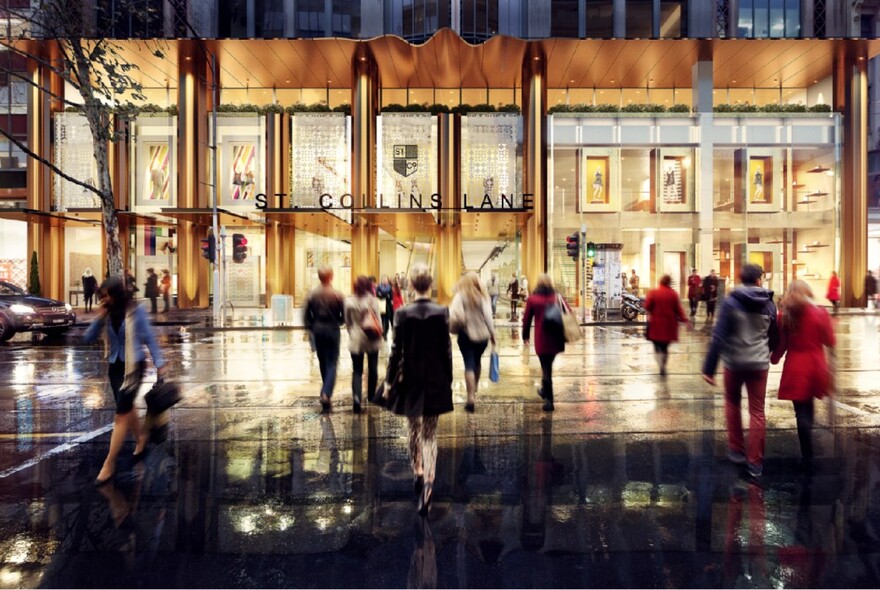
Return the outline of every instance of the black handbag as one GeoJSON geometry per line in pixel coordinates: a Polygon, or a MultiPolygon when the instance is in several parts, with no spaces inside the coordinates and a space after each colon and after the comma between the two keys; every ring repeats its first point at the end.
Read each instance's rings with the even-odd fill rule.
{"type": "Polygon", "coordinates": [[[159,414],[169,409],[181,400],[180,388],[177,384],[159,378],[144,398],[149,412],[153,414],[159,414]]]}

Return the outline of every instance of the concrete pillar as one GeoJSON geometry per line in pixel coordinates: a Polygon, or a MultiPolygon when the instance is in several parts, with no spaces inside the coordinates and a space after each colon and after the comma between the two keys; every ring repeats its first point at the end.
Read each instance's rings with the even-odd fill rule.
{"type": "MultiPolygon", "coordinates": [[[[206,55],[195,41],[178,41],[179,86],[178,103],[178,208],[196,208],[209,206],[207,191],[209,152],[205,147],[207,143],[207,107],[209,92],[205,82],[209,77],[206,55]]],[[[202,308],[208,306],[211,267],[200,255],[200,239],[207,236],[207,227],[194,225],[191,221],[180,220],[178,224],[178,307],[183,308],[202,308]]]]}
{"type": "Polygon", "coordinates": [[[352,279],[361,275],[378,277],[379,269],[378,242],[378,228],[364,216],[357,212],[363,208],[375,206],[375,185],[374,168],[376,137],[376,117],[378,113],[378,71],[375,62],[369,54],[367,46],[361,44],[353,59],[354,83],[352,91],[352,191],[355,212],[353,216],[351,234],[352,279]]]}
{"type": "Polygon", "coordinates": [[[840,249],[837,267],[841,282],[841,301],[844,306],[865,306],[864,279],[867,269],[867,147],[868,104],[867,97],[867,57],[862,49],[854,47],[837,56],[834,68],[834,109],[843,113],[843,144],[840,175],[841,181],[839,236],[840,249]]]}
{"type": "Polygon", "coordinates": [[[694,170],[696,178],[696,203],[698,215],[698,227],[695,237],[695,264],[701,274],[706,275],[713,266],[714,226],[713,180],[713,138],[710,131],[713,125],[713,62],[709,59],[696,62],[693,67],[693,100],[701,130],[698,156],[694,170]]]}
{"type": "Polygon", "coordinates": [[[441,113],[438,117],[439,143],[439,191],[443,201],[443,208],[439,214],[437,263],[436,267],[438,299],[439,303],[450,304],[455,285],[459,278],[462,258],[460,209],[461,205],[460,174],[460,119],[458,115],[441,113]]]}
{"type": "Polygon", "coordinates": [[[546,163],[547,159],[546,72],[546,57],[542,54],[540,46],[536,43],[530,45],[525,57],[522,79],[524,128],[523,159],[523,179],[524,193],[531,194],[534,208],[524,227],[522,253],[522,271],[527,276],[530,285],[535,285],[539,274],[546,272],[547,266],[546,254],[547,178],[546,163]]]}

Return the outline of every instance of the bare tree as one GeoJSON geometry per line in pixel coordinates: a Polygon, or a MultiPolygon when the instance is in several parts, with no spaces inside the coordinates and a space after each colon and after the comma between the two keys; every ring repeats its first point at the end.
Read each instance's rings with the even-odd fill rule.
{"type": "MultiPolygon", "coordinates": [[[[107,268],[110,275],[123,275],[123,260],[108,155],[109,144],[122,139],[114,127],[114,118],[128,120],[138,112],[134,102],[145,100],[141,84],[130,75],[138,67],[124,60],[121,45],[113,38],[119,15],[148,17],[143,8],[144,3],[136,0],[116,0],[114,14],[99,14],[94,3],[82,0],[34,0],[29,9],[8,8],[6,12],[5,32],[0,47],[22,57],[31,64],[48,69],[79,93],[79,101],[72,100],[20,72],[5,71],[9,80],[16,79],[25,82],[53,99],[81,110],[88,123],[92,136],[94,157],[97,164],[97,187],[84,179],[74,178],[49,159],[35,153],[11,134],[11,130],[0,129],[0,133],[30,157],[38,161],[66,180],[96,194],[101,204],[102,220],[106,236],[106,252],[107,268]],[[49,44],[55,44],[51,53],[39,50],[49,44]]],[[[158,45],[151,52],[161,58],[162,53],[158,45]]]]}

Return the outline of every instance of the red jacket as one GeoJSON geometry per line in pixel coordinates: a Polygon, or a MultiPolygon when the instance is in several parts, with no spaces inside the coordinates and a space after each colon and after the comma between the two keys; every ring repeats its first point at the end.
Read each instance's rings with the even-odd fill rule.
{"type": "Polygon", "coordinates": [[[645,307],[649,313],[647,337],[651,341],[668,343],[678,340],[678,323],[688,321],[682,308],[678,293],[669,287],[661,286],[648,292],[645,307]]]}
{"type": "Polygon", "coordinates": [[[687,283],[688,287],[688,299],[700,299],[702,292],[702,278],[697,274],[693,274],[688,277],[687,283]]]}
{"type": "Polygon", "coordinates": [[[554,304],[558,299],[569,309],[568,305],[561,296],[555,293],[540,293],[536,290],[527,300],[523,316],[522,332],[524,341],[530,340],[531,319],[535,319],[535,335],[534,342],[535,350],[538,355],[546,355],[557,354],[565,350],[565,343],[562,337],[557,338],[553,335],[544,331],[543,326],[545,308],[550,304],[554,304]]]}
{"type": "Polygon", "coordinates": [[[840,301],[840,279],[836,276],[832,276],[829,281],[826,297],[829,301],[840,301]]]}
{"type": "Polygon", "coordinates": [[[834,347],[835,341],[830,315],[823,309],[814,305],[809,305],[805,310],[799,326],[793,332],[785,326],[786,317],[779,313],[780,333],[779,343],[771,355],[771,363],[777,364],[783,355],[786,355],[778,393],[779,400],[808,401],[814,397],[821,398],[830,392],[830,380],[824,347],[834,347]]]}

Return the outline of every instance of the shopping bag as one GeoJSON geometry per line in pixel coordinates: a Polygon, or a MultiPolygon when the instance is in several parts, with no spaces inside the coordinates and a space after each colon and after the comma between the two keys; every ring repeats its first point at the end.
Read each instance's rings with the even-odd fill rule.
{"type": "Polygon", "coordinates": [[[496,383],[500,382],[500,367],[499,356],[495,350],[493,349],[490,355],[490,378],[491,382],[496,383]]]}

